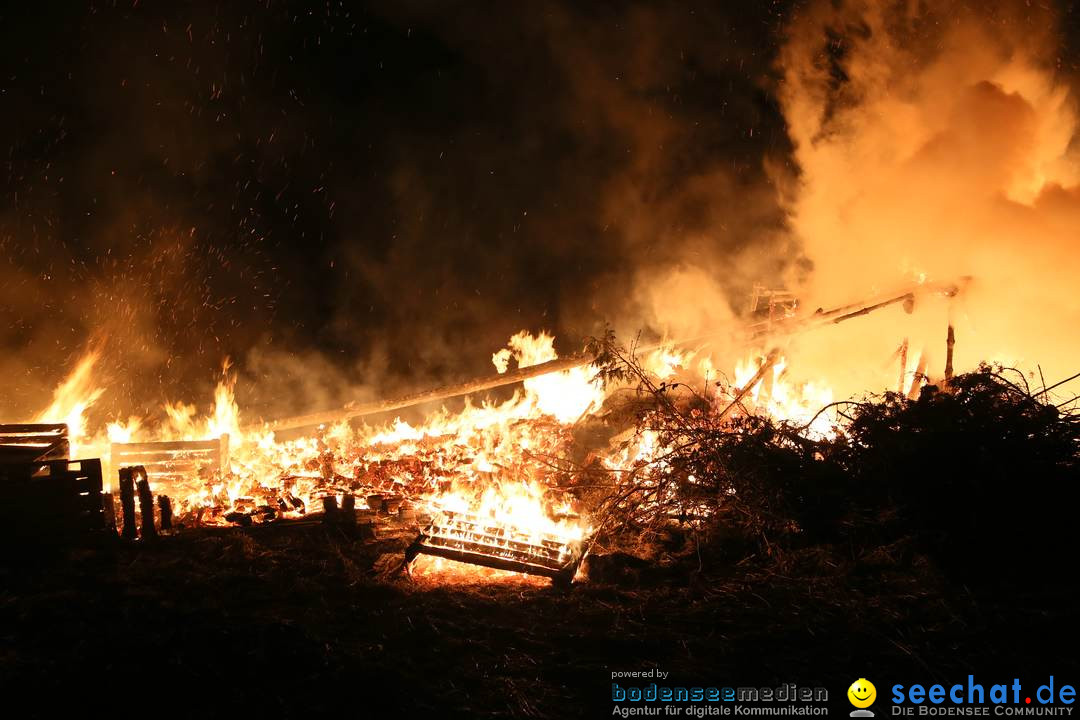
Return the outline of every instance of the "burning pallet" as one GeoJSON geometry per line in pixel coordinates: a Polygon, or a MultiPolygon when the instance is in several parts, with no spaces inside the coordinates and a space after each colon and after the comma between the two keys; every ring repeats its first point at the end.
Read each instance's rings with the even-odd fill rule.
{"type": "Polygon", "coordinates": [[[583,558],[582,541],[571,541],[552,533],[528,531],[472,513],[443,510],[437,514],[406,551],[406,564],[411,565],[418,555],[423,554],[496,569],[548,577],[558,584],[570,584],[583,558]]]}
{"type": "Polygon", "coordinates": [[[68,428],[66,424],[0,424],[0,463],[21,463],[42,460],[52,460],[67,459],[69,452],[68,428]]]}
{"type": "Polygon", "coordinates": [[[203,469],[223,473],[227,472],[229,464],[229,434],[223,434],[218,439],[193,441],[144,442],[138,443],[111,443],[111,463],[113,468],[142,467],[147,475],[153,477],[156,483],[167,483],[187,480],[195,476],[203,469]]]}

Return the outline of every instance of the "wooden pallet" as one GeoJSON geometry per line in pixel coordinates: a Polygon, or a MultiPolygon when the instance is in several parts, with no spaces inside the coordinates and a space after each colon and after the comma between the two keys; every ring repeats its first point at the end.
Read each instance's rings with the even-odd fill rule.
{"type": "Polygon", "coordinates": [[[217,439],[200,441],[182,441],[127,443],[111,443],[111,467],[118,468],[142,466],[156,485],[191,479],[204,469],[214,472],[227,472],[229,465],[229,434],[224,434],[217,439]]]}
{"type": "Polygon", "coordinates": [[[474,514],[443,511],[434,518],[406,551],[406,563],[411,564],[419,554],[424,554],[496,569],[548,577],[558,584],[568,585],[573,578],[583,557],[581,543],[567,543],[554,536],[542,535],[538,538],[505,525],[497,525],[474,514]]]}
{"type": "Polygon", "coordinates": [[[66,424],[0,424],[0,463],[22,463],[40,460],[48,460],[67,459],[69,451],[68,428],[66,424]]]}
{"type": "Polygon", "coordinates": [[[81,460],[55,460],[25,463],[11,463],[0,465],[0,484],[4,500],[0,505],[0,536],[66,537],[107,529],[103,489],[101,463],[99,459],[81,460]]]}

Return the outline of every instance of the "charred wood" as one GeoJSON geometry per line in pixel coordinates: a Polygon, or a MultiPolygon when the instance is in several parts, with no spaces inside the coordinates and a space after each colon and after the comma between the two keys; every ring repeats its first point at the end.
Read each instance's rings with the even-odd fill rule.
{"type": "Polygon", "coordinates": [[[139,498],[141,521],[140,531],[142,539],[152,539],[157,537],[157,533],[155,525],[154,502],[154,497],[149,484],[148,478],[144,472],[141,477],[137,480],[136,485],[139,498]]]}
{"type": "Polygon", "coordinates": [[[135,539],[137,535],[136,522],[135,495],[135,471],[143,472],[141,467],[129,467],[119,469],[119,489],[122,513],[122,537],[131,540],[135,539]]]}
{"type": "Polygon", "coordinates": [[[159,495],[157,499],[160,513],[161,525],[161,530],[172,530],[172,506],[170,498],[165,495],[159,495]]]}

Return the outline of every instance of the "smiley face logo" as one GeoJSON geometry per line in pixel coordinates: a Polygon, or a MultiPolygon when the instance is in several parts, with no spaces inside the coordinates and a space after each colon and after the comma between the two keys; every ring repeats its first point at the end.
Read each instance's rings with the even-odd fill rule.
{"type": "Polygon", "coordinates": [[[868,707],[873,704],[876,698],[876,688],[872,683],[864,678],[860,678],[851,684],[847,692],[848,699],[854,707],[862,709],[868,707]]]}

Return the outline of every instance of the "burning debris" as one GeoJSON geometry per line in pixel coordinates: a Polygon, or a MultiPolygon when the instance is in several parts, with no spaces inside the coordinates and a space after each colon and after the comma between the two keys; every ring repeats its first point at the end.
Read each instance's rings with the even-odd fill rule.
{"type": "MultiPolygon", "coordinates": [[[[551,335],[520,333],[492,357],[496,376],[363,406],[242,428],[228,364],[216,391],[214,412],[203,421],[187,405],[167,405],[168,423],[155,427],[140,419],[109,426],[111,466],[118,472],[123,536],[156,538],[155,509],[164,528],[202,525],[252,526],[308,518],[316,507],[330,525],[354,526],[357,511],[397,519],[406,508],[416,536],[406,553],[407,565],[421,555],[570,582],[597,534],[616,525],[658,528],[662,523],[696,523],[720,511],[712,496],[736,507],[744,498],[734,485],[718,497],[699,471],[686,471],[672,451],[697,433],[737,433],[748,418],[759,416],[799,425],[805,438],[829,438],[841,431],[823,410],[833,401],[828,388],[811,382],[793,383],[780,345],[737,362],[732,383],[724,380],[711,353],[668,342],[623,349],[610,336],[594,342],[585,354],[558,359],[551,335]],[[379,411],[517,382],[523,385],[507,401],[466,405],[458,414],[444,409],[416,426],[399,420],[387,427],[351,426],[348,420],[379,411]],[[333,420],[311,434],[280,442],[271,427],[281,430],[317,420],[333,420]],[[690,390],[696,377],[703,390],[690,390]]],[[[959,285],[927,284],[800,317],[790,294],[758,289],[754,300],[768,311],[736,334],[740,343],[780,342],[807,330],[829,326],[898,305],[912,313],[918,297],[956,296],[959,285]]],[[[49,438],[34,447],[43,452],[56,451],[64,441],[59,426],[49,426],[33,437],[49,438]]],[[[65,387],[87,386],[85,362],[65,387]]],[[[89,439],[85,447],[101,447],[101,440],[89,439]]]]}

